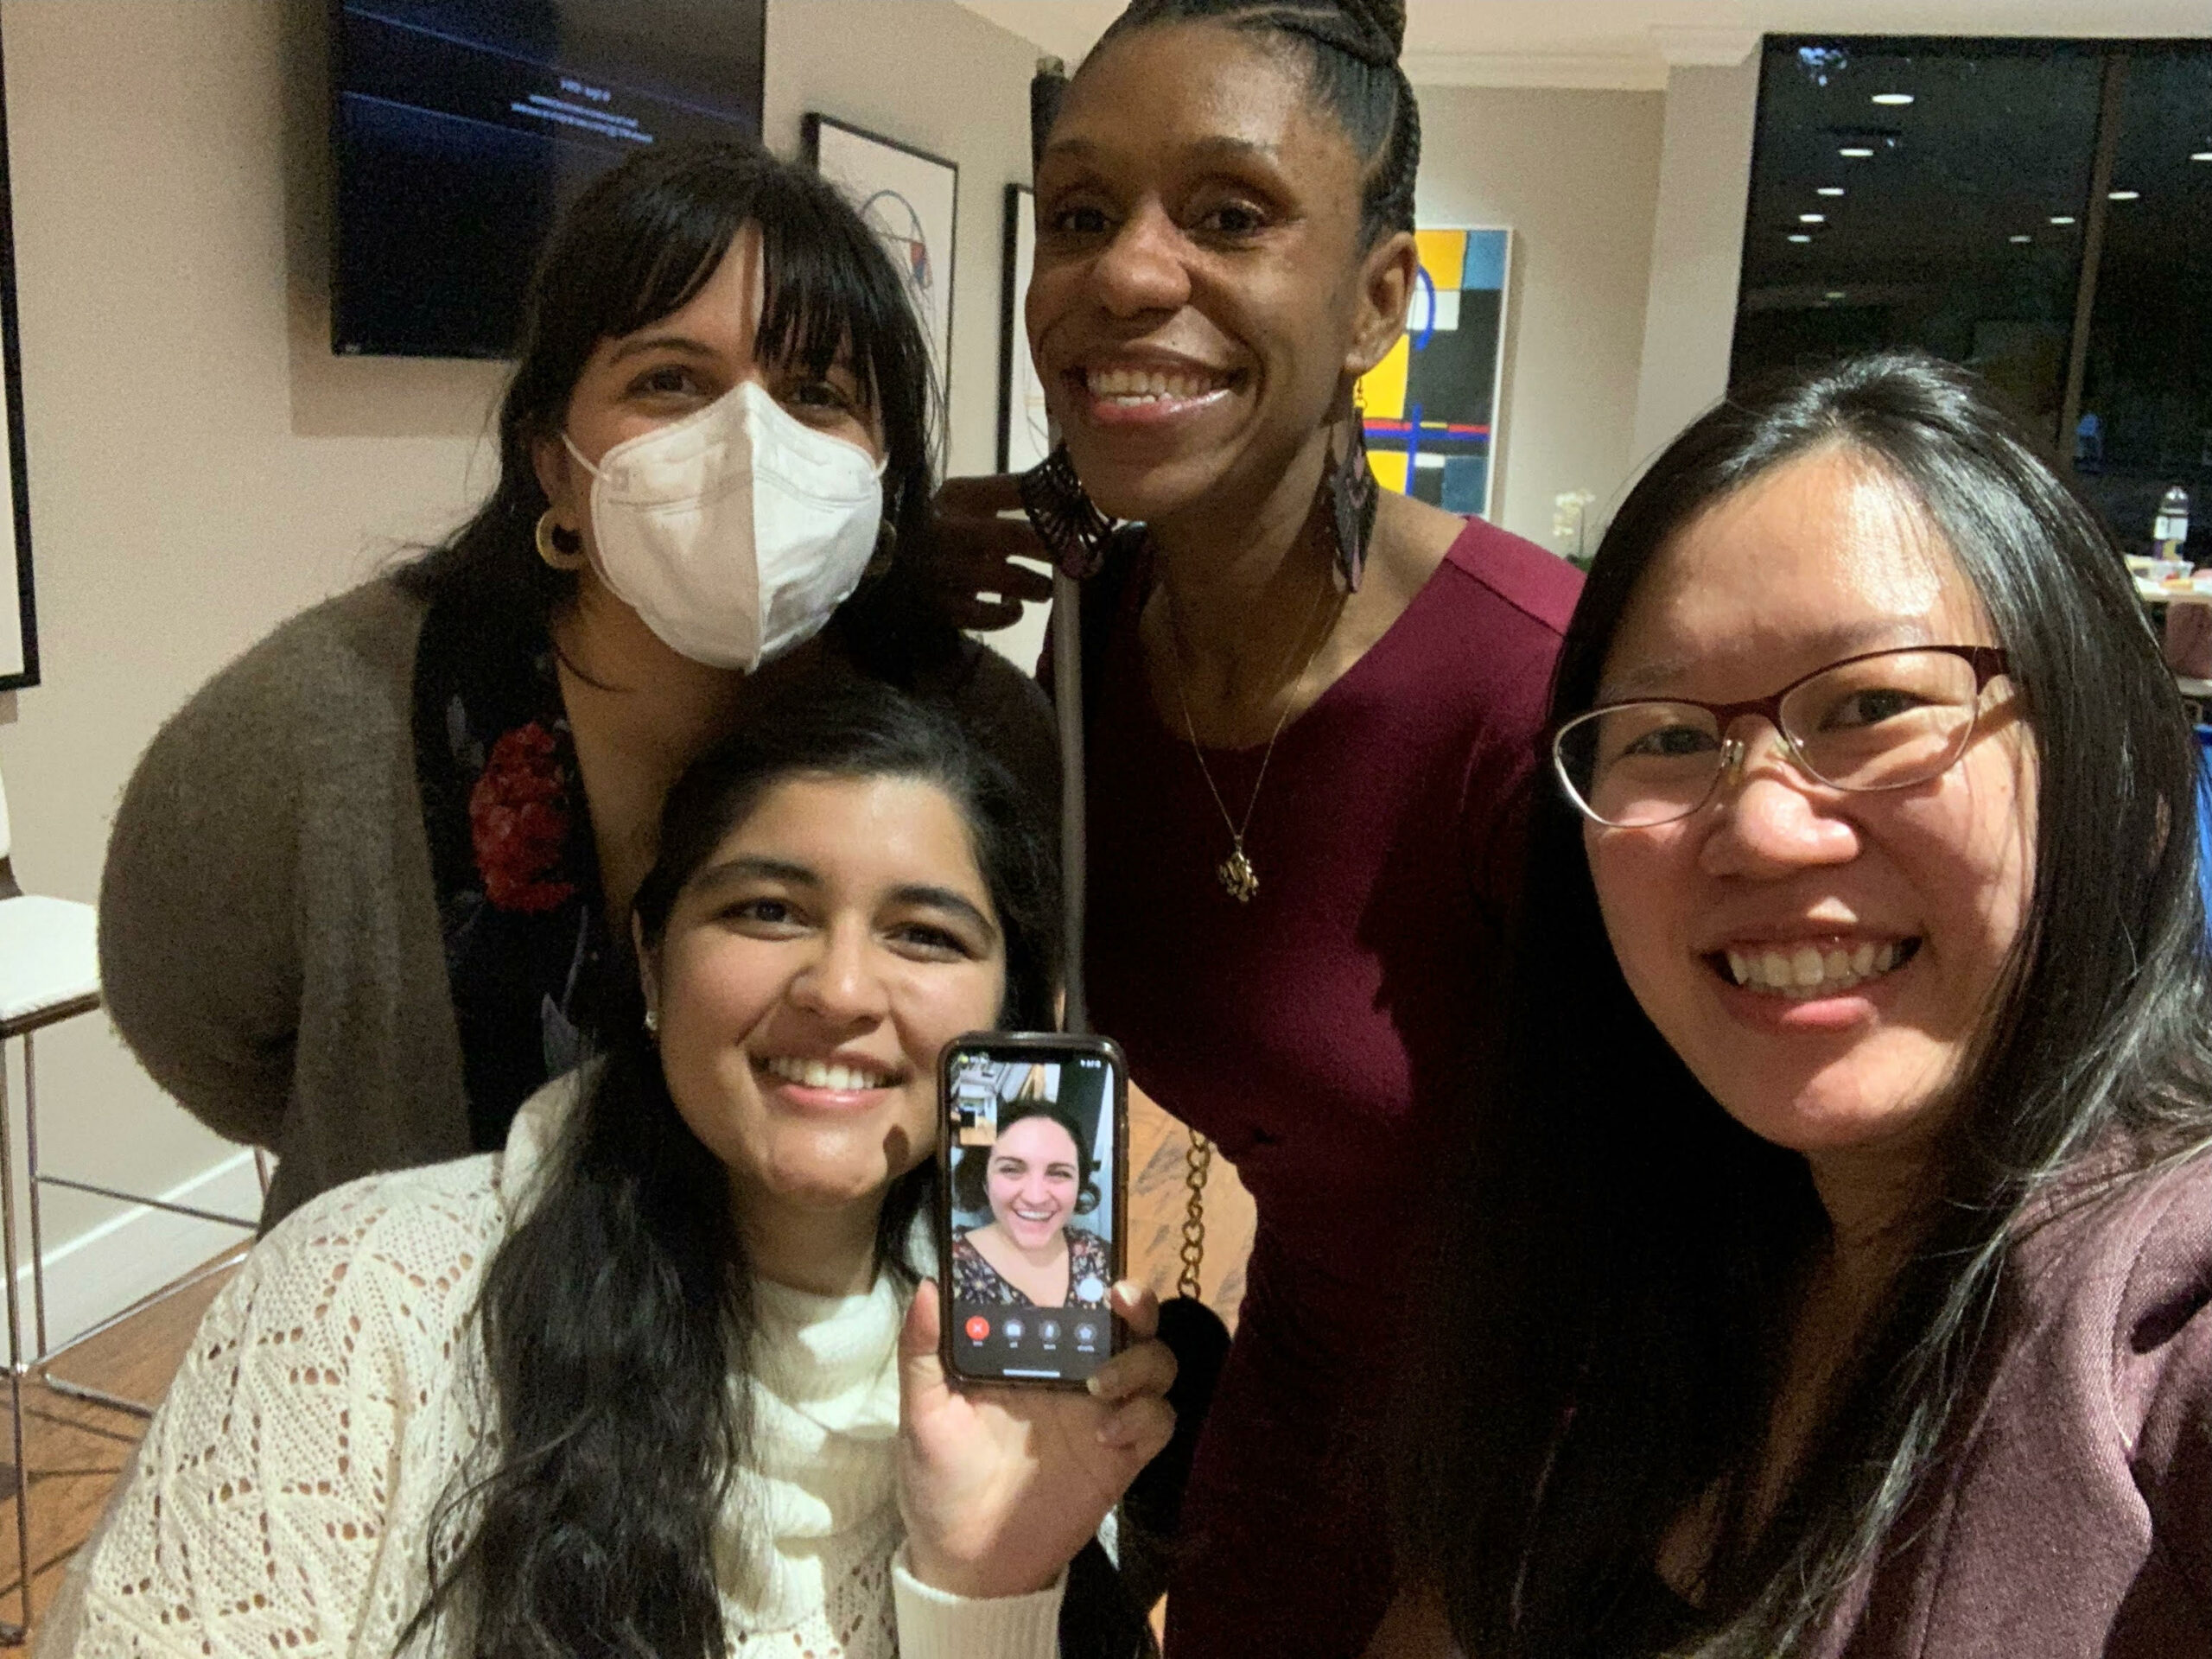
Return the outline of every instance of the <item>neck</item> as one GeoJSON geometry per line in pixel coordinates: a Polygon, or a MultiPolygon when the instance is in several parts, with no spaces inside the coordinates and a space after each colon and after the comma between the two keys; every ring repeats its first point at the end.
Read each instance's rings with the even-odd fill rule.
{"type": "Polygon", "coordinates": [[[865,1293],[874,1286],[877,1275],[876,1242],[881,1208],[880,1196],[864,1203],[829,1208],[809,1206],[747,1189],[734,1191],[734,1202],[756,1277],[800,1292],[826,1296],[849,1296],[865,1293]]]}
{"type": "Polygon", "coordinates": [[[1059,1265],[1067,1256],[1068,1244],[1065,1230],[1057,1232],[1041,1245],[1033,1249],[1022,1246],[1007,1230],[994,1220],[988,1227],[995,1243],[1031,1268],[1041,1270],[1048,1270],[1059,1265]]]}
{"type": "Polygon", "coordinates": [[[1831,1226],[1830,1260],[1839,1287],[1856,1287],[1869,1295],[1877,1294],[1912,1248],[1918,1229],[1928,1166],[1925,1148],[1916,1144],[1909,1147],[1848,1147],[1806,1154],[1815,1191],[1831,1226]]]}
{"type": "Polygon", "coordinates": [[[1318,599],[1334,588],[1334,553],[1329,527],[1321,521],[1320,485],[1330,448],[1330,429],[1318,431],[1275,482],[1255,500],[1245,497],[1229,505],[1206,504],[1148,526],[1160,582],[1167,591],[1195,692],[1226,690],[1226,702],[1240,701],[1236,693],[1271,694],[1279,689],[1284,658],[1310,620],[1318,599]]]}
{"type": "Polygon", "coordinates": [[[746,691],[747,676],[738,671],[711,667],[684,658],[653,634],[634,610],[611,594],[588,569],[579,582],[575,603],[556,620],[551,632],[560,657],[563,695],[572,724],[587,726],[634,762],[672,779],[716,738],[729,728],[746,691]]]}

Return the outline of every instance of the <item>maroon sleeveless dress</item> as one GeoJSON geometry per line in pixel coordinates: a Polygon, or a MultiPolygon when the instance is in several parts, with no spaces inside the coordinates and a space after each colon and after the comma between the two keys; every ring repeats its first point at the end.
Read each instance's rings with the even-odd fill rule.
{"type": "MultiPolygon", "coordinates": [[[[1426,1217],[1427,1181],[1465,1135],[1453,1119],[1489,1005],[1501,989],[1500,931],[1517,884],[1518,827],[1535,766],[1554,658],[1580,584],[1573,569],[1533,544],[1475,520],[1390,630],[1280,737],[1245,843],[1262,884],[1249,905],[1233,900],[1215,874],[1230,838],[1184,734],[1166,729],[1148,700],[1136,633],[1146,576],[1127,582],[1089,700],[1089,991],[1095,1027],[1125,1046],[1135,1081],[1169,1111],[1212,1138],[1255,1198],[1258,1222],[1237,1335],[1197,1452],[1169,1604],[1169,1659],[1344,1659],[1362,1649],[1393,1592],[1375,1444],[1400,1338],[1422,1315],[1406,1303],[1405,1269],[1426,1217]]],[[[1242,813],[1262,756],[1258,749],[1205,755],[1230,810],[1242,813]]]]}

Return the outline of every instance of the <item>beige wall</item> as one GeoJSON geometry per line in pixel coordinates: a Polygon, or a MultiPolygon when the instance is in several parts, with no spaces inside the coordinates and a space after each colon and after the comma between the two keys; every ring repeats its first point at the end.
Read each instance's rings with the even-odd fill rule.
{"type": "MultiPolygon", "coordinates": [[[[1039,53],[1033,45],[948,0],[781,0],[770,10],[764,121],[769,144],[797,154],[804,114],[817,111],[957,162],[960,168],[953,294],[954,334],[947,424],[949,473],[954,475],[992,472],[996,460],[1005,186],[1031,179],[1027,89],[1039,53]]],[[[1032,605],[1021,624],[988,638],[1025,671],[1033,667],[1041,647],[1047,607],[1032,605]]]]}
{"type": "Polygon", "coordinates": [[[1748,196],[1759,70],[1757,52],[1733,68],[1677,68],[1670,72],[1633,446],[1640,465],[1726,391],[1748,196]]]}
{"type": "MultiPolygon", "coordinates": [[[[43,685],[22,693],[0,741],[19,873],[34,890],[92,900],[114,804],[134,760],[158,723],[213,671],[286,615],[366,575],[403,547],[444,531],[489,484],[486,421],[504,372],[497,365],[334,359],[327,346],[321,0],[7,0],[2,7],[43,685]]],[[[995,449],[1001,186],[1026,174],[1027,46],[946,0],[778,0],[771,10],[768,138],[793,150],[801,111],[814,107],[941,152],[962,163],[951,453],[957,467],[987,467],[995,449]]],[[[137,1191],[170,1189],[231,1155],[162,1099],[100,1020],[86,1018],[40,1039],[42,1119],[50,1166],[137,1191]]],[[[48,1205],[51,1235],[64,1240],[117,1213],[113,1205],[59,1195],[48,1205]]]]}
{"type": "Polygon", "coordinates": [[[1662,95],[1650,92],[1468,88],[1421,88],[1425,149],[1416,212],[1423,225],[1510,226],[1514,231],[1498,489],[1491,515],[1508,529],[1551,547],[1554,496],[1581,488],[1607,500],[1629,471],[1664,113],[1662,95]]]}

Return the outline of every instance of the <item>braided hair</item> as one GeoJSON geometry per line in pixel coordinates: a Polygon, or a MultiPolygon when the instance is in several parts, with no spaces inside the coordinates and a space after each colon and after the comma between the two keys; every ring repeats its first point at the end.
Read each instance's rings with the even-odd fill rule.
{"type": "Polygon", "coordinates": [[[1156,24],[1205,21],[1277,36],[1302,49],[1311,60],[1313,93],[1340,123],[1363,162],[1361,245],[1370,248],[1384,235],[1414,229],[1414,196],[1421,149],[1421,122],[1417,100],[1399,61],[1405,29],[1405,0],[1133,0],[1101,39],[1100,45],[1156,24]]]}

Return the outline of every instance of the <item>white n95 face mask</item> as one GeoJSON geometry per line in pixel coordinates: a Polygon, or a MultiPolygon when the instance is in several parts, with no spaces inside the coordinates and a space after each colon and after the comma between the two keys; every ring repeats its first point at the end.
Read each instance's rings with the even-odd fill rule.
{"type": "Polygon", "coordinates": [[[692,416],[614,445],[594,466],[563,433],[569,452],[594,476],[589,502],[595,564],[603,581],[672,650],[704,664],[748,671],[810,639],[858,585],[875,550],[882,514],[881,463],[850,442],[811,429],[782,409],[760,384],[747,380],[692,416]]]}

